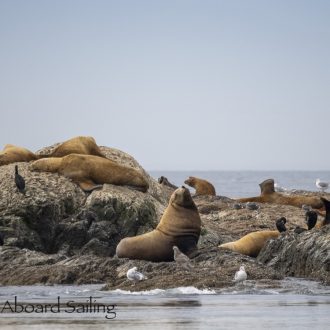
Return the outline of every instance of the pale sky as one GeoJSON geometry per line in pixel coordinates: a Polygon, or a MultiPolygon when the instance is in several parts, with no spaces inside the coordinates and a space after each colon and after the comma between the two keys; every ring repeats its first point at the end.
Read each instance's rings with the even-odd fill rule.
{"type": "Polygon", "coordinates": [[[148,170],[328,170],[330,162],[329,142],[330,104],[330,1],[324,0],[226,0],[160,0],[116,0],[69,0],[46,1],[42,0],[0,0],[0,102],[1,116],[0,147],[7,143],[17,144],[35,151],[45,146],[79,135],[93,135],[98,144],[119,148],[131,154],[148,170]]]}

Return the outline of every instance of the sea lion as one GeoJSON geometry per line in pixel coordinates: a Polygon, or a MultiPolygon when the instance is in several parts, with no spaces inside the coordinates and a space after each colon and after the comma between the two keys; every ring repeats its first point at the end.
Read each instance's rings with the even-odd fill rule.
{"type": "Polygon", "coordinates": [[[196,206],[187,188],[182,187],[175,190],[171,196],[169,203],[157,227],[152,231],[145,234],[133,237],[128,237],[121,240],[116,249],[116,253],[119,258],[137,259],[157,262],[166,261],[173,261],[173,246],[177,246],[183,253],[189,256],[196,251],[201,229],[201,220],[196,206]]]}
{"type": "Polygon", "coordinates": [[[289,205],[296,206],[301,208],[303,204],[309,205],[313,208],[319,209],[323,207],[323,203],[319,197],[314,197],[304,196],[300,195],[290,196],[275,192],[274,185],[274,179],[268,179],[259,184],[261,191],[261,195],[256,197],[244,198],[237,199],[237,201],[244,203],[249,202],[269,203],[285,205],[289,205]]]}
{"type": "Polygon", "coordinates": [[[16,146],[11,144],[6,144],[4,148],[0,153],[0,166],[10,164],[16,162],[27,162],[38,159],[38,156],[36,155],[32,152],[25,148],[16,146]]]}
{"type": "Polygon", "coordinates": [[[195,196],[202,195],[210,195],[215,196],[216,194],[214,186],[209,182],[203,179],[202,179],[195,177],[189,176],[189,178],[184,181],[184,183],[194,188],[195,188],[196,192],[195,191],[195,196]]]}
{"type": "Polygon", "coordinates": [[[79,136],[68,140],[62,143],[53,150],[50,154],[46,155],[40,155],[40,158],[51,157],[63,157],[70,154],[77,154],[92,155],[101,157],[106,158],[102,153],[94,138],[89,136],[79,136]]]}
{"type": "Polygon", "coordinates": [[[178,187],[169,182],[169,181],[166,177],[162,176],[159,178],[158,179],[158,183],[173,189],[177,189],[178,187]]]}
{"type": "Polygon", "coordinates": [[[259,253],[268,240],[274,238],[278,238],[280,235],[279,231],[255,231],[257,232],[252,232],[244,236],[236,241],[225,243],[218,246],[218,247],[236,252],[253,257],[257,257],[259,253]]]}
{"type": "Polygon", "coordinates": [[[91,191],[94,189],[99,188],[102,184],[107,183],[117,185],[128,185],[145,192],[147,191],[149,186],[147,181],[139,171],[129,167],[121,165],[113,161],[108,159],[90,155],[72,154],[59,158],[55,158],[55,157],[36,160],[31,165],[32,170],[37,171],[56,172],[71,179],[81,187],[85,191],[91,191]]]}

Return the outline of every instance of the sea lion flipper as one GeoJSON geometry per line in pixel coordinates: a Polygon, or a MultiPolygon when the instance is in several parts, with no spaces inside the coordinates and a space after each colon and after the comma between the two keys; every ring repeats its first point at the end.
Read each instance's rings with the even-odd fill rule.
{"type": "Polygon", "coordinates": [[[102,189],[103,185],[97,184],[90,180],[86,180],[84,181],[80,181],[76,183],[80,186],[80,188],[86,192],[90,192],[96,189],[102,189]]]}

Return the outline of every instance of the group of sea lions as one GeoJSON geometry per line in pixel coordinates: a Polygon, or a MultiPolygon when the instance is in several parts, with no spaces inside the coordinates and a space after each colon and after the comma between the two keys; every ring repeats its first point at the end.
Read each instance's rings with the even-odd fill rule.
{"type": "MultiPolygon", "coordinates": [[[[105,156],[92,137],[78,136],[62,143],[49,154],[36,154],[24,148],[11,145],[6,145],[4,149],[0,154],[0,166],[18,162],[31,162],[31,170],[36,171],[55,172],[69,178],[80,186],[85,191],[89,192],[100,187],[105,183],[130,186],[142,191],[147,192],[149,186],[147,180],[141,172],[130,167],[121,165],[105,156]]],[[[174,185],[166,178],[162,176],[158,180],[159,184],[175,189],[172,194],[167,207],[157,227],[151,232],[133,237],[128,237],[121,240],[117,247],[116,253],[119,258],[139,259],[159,262],[173,260],[173,247],[175,246],[188,256],[193,255],[196,250],[201,230],[201,218],[189,190],[183,186],[179,188],[174,185]]],[[[243,203],[248,202],[269,203],[298,206],[309,205],[316,210],[325,207],[326,212],[324,221],[318,226],[330,225],[330,202],[323,198],[302,196],[289,196],[274,191],[274,180],[270,179],[260,183],[261,192],[260,196],[256,197],[237,199],[243,203]]],[[[277,231],[259,231],[250,233],[236,241],[222,244],[218,247],[254,257],[258,255],[261,249],[270,238],[276,238],[286,229],[285,225],[286,219],[282,218],[276,221],[277,231]]],[[[216,192],[214,186],[206,180],[190,176],[184,183],[196,189],[195,196],[207,195],[215,196],[216,192]]],[[[307,225],[309,230],[314,227],[316,221],[312,215],[307,225]]]]}
{"type": "MultiPolygon", "coordinates": [[[[159,183],[175,190],[172,195],[169,204],[156,229],[148,233],[134,237],[123,238],[117,247],[117,256],[121,258],[140,259],[154,261],[166,261],[173,260],[173,246],[178,246],[180,250],[189,256],[196,250],[200,231],[201,222],[198,210],[188,189],[183,186],[179,189],[174,185],[165,177],[161,176],[158,180],[159,183]]],[[[300,207],[305,204],[309,205],[313,208],[320,208],[325,207],[326,211],[325,218],[318,227],[328,224],[330,224],[330,202],[323,198],[302,196],[289,196],[274,192],[274,179],[269,179],[260,184],[261,192],[261,196],[237,200],[240,202],[249,202],[270,203],[295,206],[300,207]]],[[[269,230],[252,232],[235,241],[226,243],[219,245],[219,248],[233,251],[253,257],[256,257],[269,239],[278,238],[281,232],[286,232],[286,218],[281,218],[276,221],[277,230],[269,230]]],[[[214,196],[216,193],[213,185],[209,181],[194,177],[189,177],[184,183],[196,189],[195,196],[206,195],[214,196]]],[[[317,220],[317,213],[314,211],[306,211],[306,222],[310,231],[315,225],[317,220]]],[[[301,232],[308,229],[301,228],[301,232]]]]}
{"type": "Polygon", "coordinates": [[[107,158],[100,150],[93,137],[78,136],[62,143],[58,146],[49,154],[44,154],[38,155],[24,148],[11,145],[6,145],[4,149],[0,154],[0,166],[10,164],[16,162],[32,162],[30,167],[32,171],[56,172],[70,179],[81,187],[84,191],[88,192],[101,187],[104,183],[130,186],[141,191],[146,192],[149,186],[147,180],[141,172],[127,166],[121,165],[114,161],[107,158]]]}

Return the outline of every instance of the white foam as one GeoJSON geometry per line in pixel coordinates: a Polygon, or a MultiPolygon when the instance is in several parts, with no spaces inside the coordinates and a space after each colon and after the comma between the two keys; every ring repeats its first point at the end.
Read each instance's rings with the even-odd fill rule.
{"type": "Polygon", "coordinates": [[[108,292],[112,294],[130,295],[157,295],[162,294],[166,291],[161,289],[157,289],[142,291],[133,291],[117,289],[116,290],[110,291],[108,292]]]}
{"type": "Polygon", "coordinates": [[[202,295],[211,294],[216,294],[216,292],[214,290],[204,289],[201,290],[191,286],[187,287],[180,287],[168,290],[172,293],[179,294],[204,294],[202,295]]]}
{"type": "Polygon", "coordinates": [[[172,294],[178,295],[182,294],[183,295],[206,295],[215,294],[217,293],[213,290],[205,289],[201,289],[201,290],[191,286],[189,287],[181,287],[165,290],[161,289],[157,289],[142,291],[133,291],[117,289],[112,291],[109,291],[110,294],[133,295],[150,295],[148,296],[157,295],[172,294]]]}

